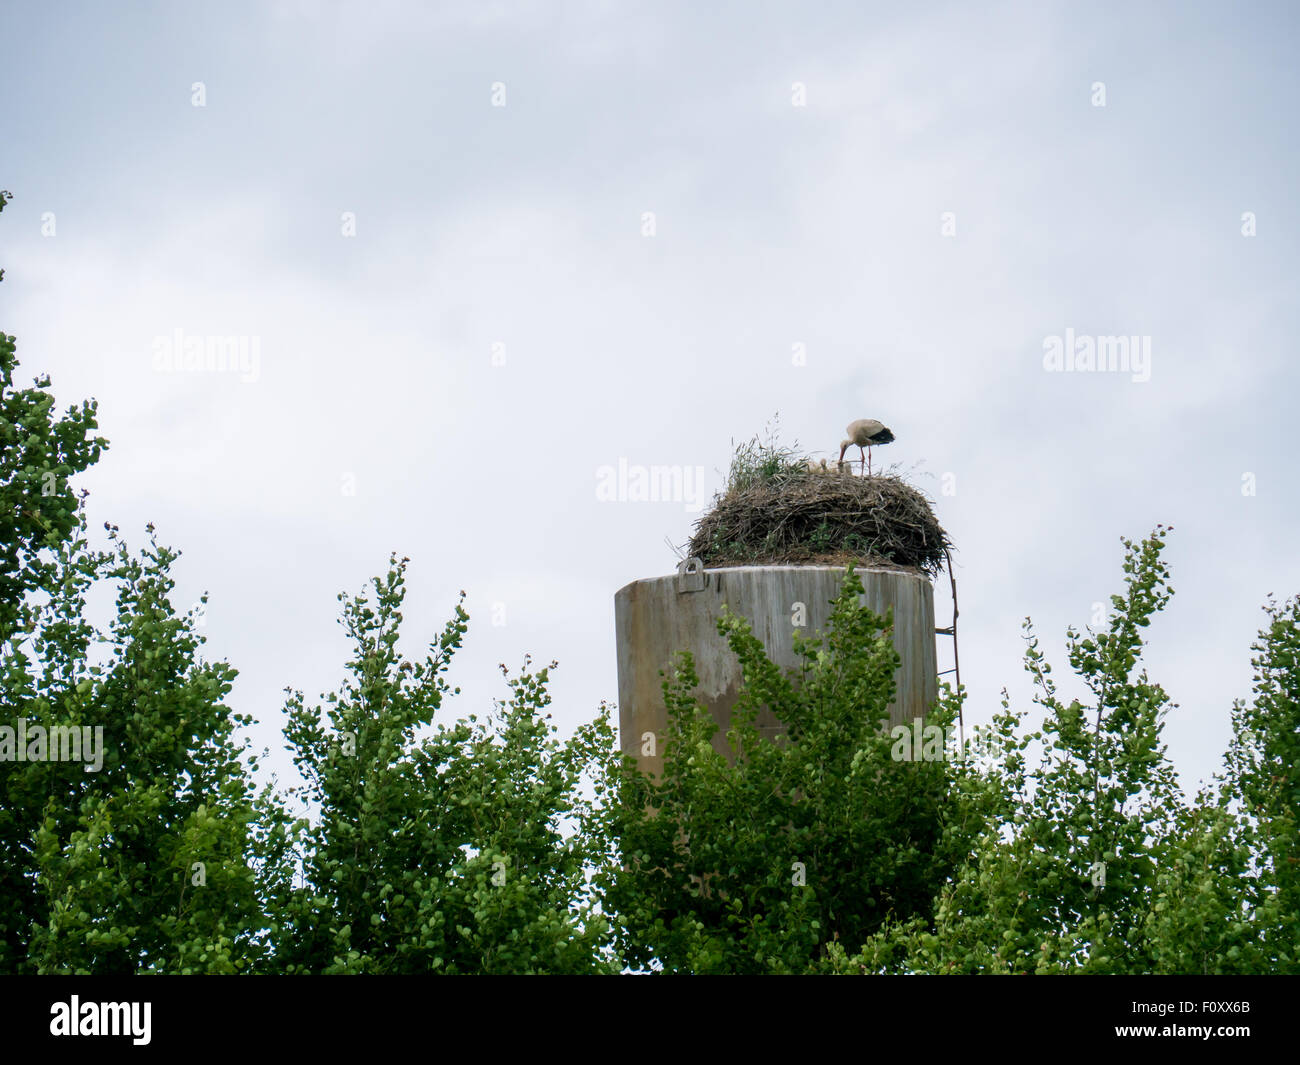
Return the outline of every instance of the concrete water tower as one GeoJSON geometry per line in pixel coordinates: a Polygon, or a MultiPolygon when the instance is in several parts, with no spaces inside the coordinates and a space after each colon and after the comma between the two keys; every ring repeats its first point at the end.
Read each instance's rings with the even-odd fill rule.
{"type": "MultiPolygon", "coordinates": [[[[792,451],[757,442],[738,447],[725,491],[696,525],[687,560],[677,574],[634,581],[615,593],[621,747],[648,772],[659,775],[667,716],[660,673],[670,674],[678,651],[691,651],[699,683],[695,693],[718,725],[713,744],[722,756],[731,755],[725,738],[743,678],[739,661],[717,629],[723,606],[748,620],[771,661],[787,673],[801,664],[793,649],[796,628],[808,635],[829,630],[833,600],[840,596],[849,561],[855,565],[863,586],[861,604],[880,616],[893,611],[893,646],[900,659],[888,724],[907,725],[929,714],[939,696],[935,638],[939,631],[953,636],[956,663],[956,589],[953,581],[953,627],[936,630],[931,576],[952,568],[949,540],[925,495],[901,478],[889,475],[851,476],[851,467],[798,459],[792,451]],[[649,732],[657,737],[654,755],[642,755],[642,737],[649,732]]],[[[784,729],[768,709],[755,722],[768,738],[784,729]]]]}
{"type": "MultiPolygon", "coordinates": [[[[656,775],[662,770],[662,741],[651,758],[641,754],[642,734],[653,731],[661,740],[667,723],[660,670],[669,674],[677,651],[690,650],[699,680],[697,694],[719,726],[713,744],[720,754],[729,755],[725,737],[742,678],[739,661],[716,629],[723,605],[748,619],[771,660],[785,670],[799,665],[793,645],[797,604],[803,604],[806,636],[829,627],[831,600],[839,596],[847,567],[823,565],[757,565],[707,569],[691,566],[678,574],[633,581],[615,595],[621,749],[637,758],[642,770],[656,775]]],[[[893,643],[902,661],[896,674],[896,696],[890,707],[890,725],[909,723],[928,714],[938,695],[933,588],[924,571],[862,567],[858,569],[864,591],[861,602],[879,615],[893,608],[893,643]]],[[[766,709],[756,723],[769,738],[783,727],[766,709]]]]}

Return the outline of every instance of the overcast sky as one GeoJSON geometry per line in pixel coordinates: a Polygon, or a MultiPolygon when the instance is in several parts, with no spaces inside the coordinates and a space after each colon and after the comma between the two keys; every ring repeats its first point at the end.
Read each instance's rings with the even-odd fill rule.
{"type": "MultiPolygon", "coordinates": [[[[1167,724],[1170,751],[1188,787],[1218,768],[1233,699],[1249,695],[1251,650],[1266,595],[1298,592],[1296,431],[1298,9],[1281,4],[456,3],[0,3],[0,184],[16,197],[0,219],[0,328],[17,336],[21,380],[48,371],[61,407],[94,396],[111,449],[84,480],[93,528],[110,519],[138,546],[149,520],[183,555],[176,572],[182,609],[208,590],[207,652],[241,671],[231,704],[263,722],[254,739],[279,751],[285,685],[314,696],[339,684],[347,651],[335,596],[384,571],[391,550],[412,558],[405,631],[408,656],[437,635],[464,587],[471,628],[453,673],[464,715],[506,692],[495,663],[557,659],[555,715],[567,730],[617,698],[613,594],[628,581],[670,573],[699,513],[696,501],[602,501],[602,466],[704,468],[707,495],[717,488],[732,448],[779,412],[783,437],[832,457],[850,419],[880,418],[897,437],[877,458],[908,470],[956,541],[968,720],[987,721],[1004,685],[1027,707],[1020,621],[1031,614],[1061,677],[1065,633],[1121,588],[1121,539],[1170,523],[1174,600],[1150,631],[1149,670],[1180,705],[1167,724]],[[1131,336],[1150,360],[1103,371],[1045,367],[1053,343],[1131,336]],[[178,340],[244,337],[249,362],[233,371],[165,369],[178,340]]],[[[951,612],[945,581],[935,595],[940,625],[951,612]]]]}

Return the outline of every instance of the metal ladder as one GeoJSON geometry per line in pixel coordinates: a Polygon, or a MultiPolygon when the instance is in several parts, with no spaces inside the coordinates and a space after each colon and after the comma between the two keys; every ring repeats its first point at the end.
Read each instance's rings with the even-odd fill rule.
{"type": "Polygon", "coordinates": [[[953,638],[954,668],[939,672],[938,677],[954,672],[959,700],[958,704],[959,718],[959,736],[962,748],[964,752],[964,699],[961,693],[957,632],[958,606],[955,576],[949,548],[945,547],[944,553],[950,580],[953,610],[951,626],[934,629],[937,635],[947,635],[953,638]]]}

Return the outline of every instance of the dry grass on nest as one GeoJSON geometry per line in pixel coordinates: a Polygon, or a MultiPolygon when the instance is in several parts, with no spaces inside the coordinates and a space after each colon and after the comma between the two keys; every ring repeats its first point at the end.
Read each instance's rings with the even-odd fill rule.
{"type": "Polygon", "coordinates": [[[943,567],[945,549],[952,545],[923,494],[899,478],[890,476],[859,476],[804,472],[788,459],[773,476],[731,477],[729,487],[698,522],[688,550],[709,566],[793,563],[843,565],[849,562],[916,570],[935,576],[943,567]]]}

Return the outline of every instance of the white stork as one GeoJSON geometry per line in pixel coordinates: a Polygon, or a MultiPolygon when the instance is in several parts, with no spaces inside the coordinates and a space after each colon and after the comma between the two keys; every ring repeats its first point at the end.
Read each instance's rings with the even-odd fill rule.
{"type": "Polygon", "coordinates": [[[877,419],[859,419],[850,423],[847,428],[848,439],[842,440],[839,463],[843,463],[844,454],[849,446],[859,446],[868,473],[870,473],[870,460],[869,449],[873,446],[887,444],[895,439],[893,433],[877,419]]]}

